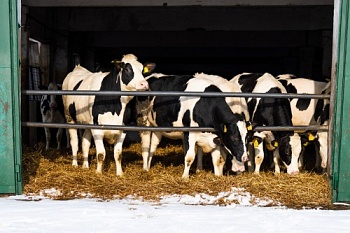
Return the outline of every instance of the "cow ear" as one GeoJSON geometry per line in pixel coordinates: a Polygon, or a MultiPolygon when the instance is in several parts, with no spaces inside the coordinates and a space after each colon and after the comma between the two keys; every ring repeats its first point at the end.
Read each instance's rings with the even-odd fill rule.
{"type": "Polygon", "coordinates": [[[155,63],[151,63],[149,62],[144,64],[143,73],[142,71],[143,75],[144,75],[146,76],[152,73],[156,66],[156,65],[155,63]]]}
{"type": "Polygon", "coordinates": [[[261,142],[262,144],[262,138],[260,137],[254,136],[252,140],[251,141],[252,145],[253,143],[254,148],[257,148],[258,147],[261,142]]]}
{"type": "Polygon", "coordinates": [[[252,121],[246,121],[246,126],[248,131],[252,131],[253,129],[256,125],[257,124],[250,122],[252,121]]]}
{"type": "Polygon", "coordinates": [[[308,135],[308,141],[314,141],[315,140],[317,135],[311,132],[309,132],[308,135]]]}
{"type": "Polygon", "coordinates": [[[227,133],[227,127],[225,123],[223,126],[223,133],[227,133]]]}
{"type": "Polygon", "coordinates": [[[222,141],[220,137],[215,137],[213,140],[214,144],[218,145],[222,145],[222,141]]]}
{"type": "Polygon", "coordinates": [[[279,144],[278,144],[277,140],[273,140],[271,143],[271,145],[275,147],[276,148],[277,148],[279,144]]]}
{"type": "Polygon", "coordinates": [[[122,69],[124,66],[124,62],[117,60],[112,60],[111,63],[112,63],[116,66],[118,70],[122,69]]]}

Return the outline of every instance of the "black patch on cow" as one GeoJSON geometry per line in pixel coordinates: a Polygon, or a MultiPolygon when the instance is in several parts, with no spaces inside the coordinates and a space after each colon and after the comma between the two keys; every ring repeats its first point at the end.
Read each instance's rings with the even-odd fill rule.
{"type": "Polygon", "coordinates": [[[298,110],[303,111],[307,109],[308,109],[309,105],[310,105],[311,99],[300,99],[300,98],[297,100],[296,107],[298,110]]]}
{"type": "MultiPolygon", "coordinates": [[[[184,126],[186,127],[190,127],[190,121],[191,123],[190,116],[190,112],[188,109],[184,114],[182,121],[184,126]]],[[[184,139],[186,140],[183,140],[184,152],[186,154],[189,148],[189,132],[184,132],[184,139]]]]}
{"type": "Polygon", "coordinates": [[[70,104],[68,108],[69,114],[74,121],[75,122],[77,121],[76,116],[76,107],[74,102],[71,104],[70,104]]]}
{"type": "Polygon", "coordinates": [[[121,78],[122,82],[126,85],[128,85],[134,77],[134,72],[131,64],[127,63],[123,63],[121,74],[121,78]]]}
{"type": "MultiPolygon", "coordinates": [[[[98,118],[99,114],[103,114],[109,112],[110,112],[114,115],[115,114],[119,115],[122,109],[120,97],[119,95],[110,95],[106,96],[96,95],[95,98],[92,108],[93,123],[97,125],[98,123],[98,118]]],[[[109,73],[106,77],[103,78],[101,85],[100,91],[121,91],[120,82],[118,78],[117,77],[117,69],[114,69],[113,71],[109,73]]]]}
{"type": "Polygon", "coordinates": [[[73,90],[78,90],[78,89],[80,86],[83,80],[79,81],[74,87],[73,90]]]}
{"type": "Polygon", "coordinates": [[[238,83],[242,86],[241,89],[243,92],[247,92],[251,93],[254,89],[257,83],[257,80],[263,75],[259,73],[254,73],[252,74],[244,74],[239,77],[238,83]]]}
{"type": "Polygon", "coordinates": [[[137,117],[136,102],[136,98],[134,98],[128,102],[126,106],[123,118],[123,121],[124,125],[136,125],[137,121],[137,117]]]}
{"type": "Polygon", "coordinates": [[[190,117],[190,112],[188,109],[184,114],[182,121],[182,122],[185,127],[189,127],[191,122],[190,117]]]}
{"type": "Polygon", "coordinates": [[[290,83],[288,85],[288,81],[286,80],[278,80],[285,88],[286,89],[288,93],[297,93],[297,90],[294,85],[290,83]]]}

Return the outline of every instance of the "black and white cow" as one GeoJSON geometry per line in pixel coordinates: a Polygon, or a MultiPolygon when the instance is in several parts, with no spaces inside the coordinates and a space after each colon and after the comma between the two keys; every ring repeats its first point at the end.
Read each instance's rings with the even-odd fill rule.
{"type": "MultiPolygon", "coordinates": [[[[292,126],[292,115],[289,100],[285,98],[277,98],[265,97],[263,98],[247,98],[247,102],[251,120],[255,124],[261,126],[292,126]]],[[[301,148],[299,135],[295,134],[290,131],[273,131],[271,132],[264,132],[264,140],[267,135],[274,135],[268,140],[277,142],[273,146],[277,148],[274,152],[275,161],[280,158],[282,162],[287,168],[287,174],[294,174],[299,173],[298,164],[298,160],[301,148]]],[[[257,93],[286,93],[285,89],[281,83],[277,81],[275,77],[268,73],[261,74],[253,73],[244,73],[234,76],[230,81],[239,85],[242,91],[242,92],[257,93]]],[[[258,162],[263,160],[264,156],[264,152],[261,145],[263,140],[253,143],[255,150],[255,161],[258,162]]],[[[279,173],[279,168],[275,166],[275,172],[279,173]]],[[[255,136],[261,132],[257,132],[255,136]]],[[[255,172],[259,172],[256,169],[255,172]]]]}
{"type": "MultiPolygon", "coordinates": [[[[42,95],[40,105],[40,109],[42,117],[42,121],[45,123],[65,123],[64,113],[64,109],[61,95],[42,95]]],[[[58,128],[56,133],[57,149],[61,149],[61,144],[62,136],[64,129],[62,128],[58,128]]],[[[46,127],[45,126],[46,146],[46,150],[50,149],[51,133],[51,129],[46,127]]],[[[41,89],[45,90],[56,91],[60,89],[57,83],[51,82],[48,87],[40,86],[41,89]]],[[[67,147],[69,147],[69,138],[67,133],[67,147]]]]}
{"type": "MultiPolygon", "coordinates": [[[[133,54],[128,54],[123,56],[122,61],[116,61],[116,67],[110,72],[99,72],[93,73],[80,66],[75,67],[73,71],[67,75],[62,86],[62,90],[81,90],[104,91],[144,91],[148,89],[148,84],[143,75],[144,67],[151,71],[155,67],[155,63],[149,63],[145,65],[141,64],[133,54]]],[[[68,123],[73,124],[75,123],[101,125],[105,124],[112,125],[122,125],[128,119],[124,119],[126,112],[126,106],[133,96],[125,96],[115,95],[111,96],[93,95],[63,95],[63,100],[65,108],[65,116],[68,123]]],[[[105,158],[106,153],[103,142],[104,139],[110,144],[114,144],[114,156],[116,164],[116,172],[117,176],[122,176],[121,157],[122,147],[125,136],[125,132],[121,130],[95,129],[85,129],[82,140],[82,148],[84,160],[83,167],[88,169],[88,153],[93,136],[96,147],[97,169],[98,174],[102,172],[102,164],[105,158]]],[[[77,158],[78,144],[77,129],[70,128],[69,131],[73,157],[73,166],[77,166],[77,158]]]]}
{"type": "MultiPolygon", "coordinates": [[[[320,99],[292,98],[290,102],[292,113],[292,122],[294,126],[300,125],[304,126],[313,125],[327,125],[329,118],[329,99],[320,99]]],[[[276,77],[283,85],[286,89],[288,93],[299,94],[330,94],[330,82],[317,81],[305,78],[297,78],[296,76],[289,74],[284,74],[276,77]]],[[[316,152],[318,152],[321,158],[321,162],[319,162],[319,156],[316,157],[316,168],[319,169],[319,166],[326,169],[327,163],[327,152],[328,148],[327,137],[327,132],[318,131],[315,138],[316,152]]],[[[314,132],[300,132],[308,141],[314,140],[314,132]]],[[[308,142],[304,140],[306,144],[308,142]]]]}
{"type": "MultiPolygon", "coordinates": [[[[163,136],[175,139],[183,138],[185,157],[185,168],[182,177],[186,179],[189,177],[189,173],[190,167],[194,160],[196,155],[196,145],[206,153],[211,153],[214,167],[214,171],[216,175],[222,175],[222,171],[226,154],[222,152],[224,148],[229,154],[233,155],[232,170],[237,171],[244,171],[244,166],[243,162],[248,159],[247,155],[245,142],[247,133],[246,122],[246,118],[248,114],[245,98],[205,97],[173,96],[152,96],[149,98],[138,101],[139,114],[143,118],[138,122],[143,125],[147,125],[165,127],[212,127],[216,130],[215,134],[206,132],[141,132],[142,146],[142,153],[144,164],[144,169],[149,170],[153,155],[162,137],[163,136]]],[[[214,76],[203,74],[177,76],[173,75],[153,74],[147,80],[152,91],[205,92],[221,92],[231,90],[230,87],[234,86],[224,79],[218,76],[214,76]]]]}

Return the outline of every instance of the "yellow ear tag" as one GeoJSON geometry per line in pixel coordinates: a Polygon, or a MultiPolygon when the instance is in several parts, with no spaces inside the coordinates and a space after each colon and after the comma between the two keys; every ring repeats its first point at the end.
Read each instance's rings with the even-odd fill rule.
{"type": "Polygon", "coordinates": [[[226,133],[227,132],[227,128],[225,124],[224,127],[223,132],[226,133]]]}
{"type": "Polygon", "coordinates": [[[251,131],[252,129],[252,125],[249,125],[247,128],[248,131],[251,131]]]}
{"type": "Polygon", "coordinates": [[[258,140],[254,140],[254,144],[253,142],[255,148],[256,148],[260,145],[259,144],[258,140]]]}
{"type": "Polygon", "coordinates": [[[306,146],[310,143],[306,142],[302,145],[305,146],[306,146]]]}
{"type": "Polygon", "coordinates": [[[273,146],[277,148],[278,147],[278,143],[279,142],[275,141],[273,142],[273,146]]]}
{"type": "Polygon", "coordinates": [[[149,71],[148,67],[145,66],[143,70],[145,72],[143,73],[148,73],[149,71]]]}
{"type": "Polygon", "coordinates": [[[310,133],[308,136],[308,140],[311,141],[313,141],[315,139],[314,135],[310,133]]]}

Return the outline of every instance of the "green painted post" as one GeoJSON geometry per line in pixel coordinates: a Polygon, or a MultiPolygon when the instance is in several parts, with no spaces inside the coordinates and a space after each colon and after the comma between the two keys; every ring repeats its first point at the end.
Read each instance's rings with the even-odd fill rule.
{"type": "Polygon", "coordinates": [[[1,31],[0,36],[0,193],[17,194],[22,194],[21,154],[20,110],[20,102],[19,95],[20,91],[19,82],[19,70],[18,47],[18,30],[17,5],[17,0],[0,0],[0,27],[1,31]]]}
{"type": "Polygon", "coordinates": [[[342,0],[340,4],[339,38],[336,80],[335,105],[333,144],[332,174],[333,202],[350,202],[350,14],[350,4],[349,0],[342,0]]]}

